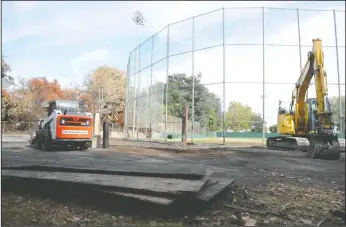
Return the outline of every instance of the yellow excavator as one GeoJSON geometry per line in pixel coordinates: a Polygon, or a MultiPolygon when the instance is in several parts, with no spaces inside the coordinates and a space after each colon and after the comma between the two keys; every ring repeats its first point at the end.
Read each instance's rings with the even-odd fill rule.
{"type": "Polygon", "coordinates": [[[322,41],[319,39],[313,39],[313,45],[312,50],[308,54],[308,59],[292,93],[292,97],[289,109],[289,111],[281,107],[281,100],[279,103],[277,122],[277,130],[280,136],[272,137],[268,137],[266,142],[267,148],[278,149],[290,149],[299,150],[307,152],[307,156],[314,159],[325,159],[338,160],[340,157],[340,146],[337,134],[333,132],[333,116],[331,110],[331,106],[328,98],[327,79],[327,75],[324,68],[324,56],[322,48],[322,41]],[[316,98],[310,98],[305,101],[309,85],[313,77],[315,86],[316,98]]]}

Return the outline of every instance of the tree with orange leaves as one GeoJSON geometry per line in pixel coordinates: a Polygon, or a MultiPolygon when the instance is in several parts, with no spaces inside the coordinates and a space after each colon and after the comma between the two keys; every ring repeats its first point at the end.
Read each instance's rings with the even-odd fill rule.
{"type": "Polygon", "coordinates": [[[96,107],[96,111],[101,111],[101,121],[108,120],[115,123],[120,123],[124,118],[125,105],[126,91],[126,73],[117,69],[113,67],[104,66],[100,66],[91,72],[86,79],[87,93],[90,99],[94,101],[96,107]]]}
{"type": "Polygon", "coordinates": [[[28,81],[28,87],[30,91],[33,95],[37,103],[41,103],[44,101],[48,101],[58,99],[62,99],[63,95],[60,84],[57,80],[53,80],[53,82],[49,82],[45,77],[36,77],[38,78],[33,78],[28,81]]]}
{"type": "Polygon", "coordinates": [[[38,77],[36,78],[25,79],[23,78],[19,78],[15,88],[11,91],[6,100],[5,111],[8,119],[18,121],[29,121],[36,120],[45,116],[46,111],[44,106],[45,102],[56,99],[63,99],[63,93],[60,85],[57,80],[49,81],[44,77],[38,77]]]}

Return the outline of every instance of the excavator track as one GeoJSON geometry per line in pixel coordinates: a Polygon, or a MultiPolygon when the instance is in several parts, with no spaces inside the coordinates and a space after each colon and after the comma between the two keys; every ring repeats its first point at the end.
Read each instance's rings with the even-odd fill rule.
{"type": "Polygon", "coordinates": [[[307,152],[310,146],[310,143],[308,139],[300,137],[283,136],[279,136],[277,137],[271,137],[267,138],[266,144],[269,149],[284,150],[297,150],[307,152]]]}
{"type": "Polygon", "coordinates": [[[338,160],[340,157],[341,150],[339,142],[337,137],[326,136],[320,135],[310,135],[310,140],[306,138],[302,137],[285,136],[271,137],[267,138],[266,144],[269,149],[284,150],[296,150],[305,152],[309,158],[315,159],[338,160]]]}

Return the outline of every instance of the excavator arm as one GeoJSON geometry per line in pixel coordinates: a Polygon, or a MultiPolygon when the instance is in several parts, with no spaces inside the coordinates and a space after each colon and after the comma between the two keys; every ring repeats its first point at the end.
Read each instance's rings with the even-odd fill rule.
{"type": "Polygon", "coordinates": [[[313,39],[313,49],[308,54],[308,59],[296,84],[296,87],[293,92],[292,99],[291,107],[293,107],[293,102],[295,102],[295,126],[296,134],[299,135],[308,134],[308,117],[307,110],[308,106],[305,102],[306,93],[308,90],[309,85],[313,77],[314,77],[316,95],[317,107],[317,112],[313,113],[317,116],[317,120],[313,122],[317,133],[328,134],[334,133],[333,132],[332,114],[328,97],[327,80],[327,76],[324,70],[324,57],[322,47],[321,40],[317,39],[313,39]]]}

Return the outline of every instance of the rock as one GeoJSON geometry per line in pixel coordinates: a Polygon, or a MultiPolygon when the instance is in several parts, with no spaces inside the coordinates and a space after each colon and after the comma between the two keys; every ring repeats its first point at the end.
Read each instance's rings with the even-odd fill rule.
{"type": "Polygon", "coordinates": [[[72,222],[76,222],[80,221],[81,218],[77,217],[72,217],[71,220],[72,222]]]}
{"type": "Polygon", "coordinates": [[[212,217],[213,216],[218,214],[222,211],[218,210],[211,213],[212,217]]]}
{"type": "Polygon", "coordinates": [[[275,217],[270,217],[269,219],[270,221],[274,221],[278,219],[275,217]]]}
{"type": "Polygon", "coordinates": [[[256,220],[251,218],[247,215],[248,216],[243,216],[242,219],[244,222],[244,226],[255,226],[257,222],[256,220]]]}
{"type": "Polygon", "coordinates": [[[303,219],[299,221],[303,222],[304,224],[311,225],[312,225],[312,221],[303,219]]]}
{"type": "Polygon", "coordinates": [[[343,204],[337,201],[331,201],[332,204],[336,204],[341,205],[343,204]]]}
{"type": "Polygon", "coordinates": [[[231,223],[238,225],[242,225],[241,226],[245,224],[245,222],[240,216],[232,215],[231,218],[231,223]]]}
{"type": "Polygon", "coordinates": [[[206,218],[202,217],[197,216],[196,218],[195,216],[195,220],[199,221],[206,220],[204,219],[206,218]]]}
{"type": "Polygon", "coordinates": [[[233,220],[237,220],[238,218],[234,215],[232,215],[231,218],[233,220]]]}
{"type": "Polygon", "coordinates": [[[245,188],[244,192],[244,196],[247,197],[248,197],[248,193],[249,194],[247,190],[245,188]]]}

